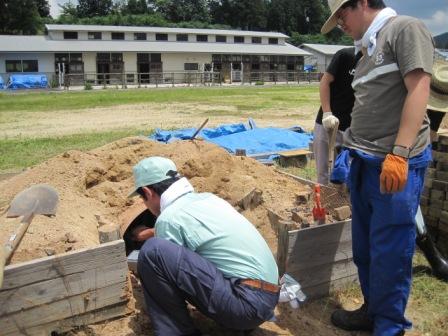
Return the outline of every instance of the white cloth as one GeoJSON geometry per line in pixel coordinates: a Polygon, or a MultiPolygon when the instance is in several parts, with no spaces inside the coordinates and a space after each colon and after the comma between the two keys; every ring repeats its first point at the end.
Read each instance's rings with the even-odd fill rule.
{"type": "Polygon", "coordinates": [[[187,179],[187,178],[183,177],[177,181],[172,184],[166,191],[162,193],[160,201],[160,207],[161,213],[168,206],[178,198],[187,193],[195,191],[193,187],[187,179]]]}
{"type": "Polygon", "coordinates": [[[368,55],[371,56],[376,48],[376,42],[377,34],[388,21],[391,18],[397,16],[396,11],[389,7],[388,7],[381,10],[376,16],[365,33],[362,38],[362,47],[367,49],[368,55]]]}
{"type": "Polygon", "coordinates": [[[355,50],[355,54],[356,56],[361,49],[362,47],[362,40],[355,40],[354,43],[355,50]]]}
{"type": "Polygon", "coordinates": [[[322,124],[326,130],[331,130],[338,127],[339,123],[339,119],[330,112],[324,112],[323,115],[322,120],[322,124]]]}

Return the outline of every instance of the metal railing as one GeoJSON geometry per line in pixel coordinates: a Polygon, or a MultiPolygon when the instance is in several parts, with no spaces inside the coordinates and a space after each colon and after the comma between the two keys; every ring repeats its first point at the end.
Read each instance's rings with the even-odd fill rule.
{"type": "MultiPolygon", "coordinates": [[[[234,76],[235,73],[224,76],[221,72],[179,71],[177,72],[161,72],[143,73],[133,72],[111,73],[102,73],[90,72],[71,74],[67,74],[60,76],[56,73],[29,73],[32,74],[43,74],[47,76],[49,88],[62,88],[69,89],[72,87],[119,87],[123,88],[132,87],[187,86],[203,86],[229,84],[248,84],[253,85],[285,83],[289,84],[319,81],[322,74],[313,72],[281,71],[268,72],[256,71],[251,72],[247,71],[239,71],[238,76],[234,76]]],[[[8,83],[10,75],[15,73],[0,73],[5,86],[8,83]]]]}

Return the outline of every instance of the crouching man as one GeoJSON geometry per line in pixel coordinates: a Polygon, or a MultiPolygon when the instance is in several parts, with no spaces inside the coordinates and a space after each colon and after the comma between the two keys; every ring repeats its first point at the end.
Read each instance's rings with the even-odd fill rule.
{"type": "Polygon", "coordinates": [[[138,269],[142,282],[146,304],[156,335],[201,335],[194,325],[187,309],[187,301],[204,314],[225,327],[236,330],[250,330],[273,317],[273,312],[278,300],[279,291],[277,266],[268,245],[253,225],[224,200],[210,193],[196,193],[187,179],[179,175],[173,161],[162,157],[149,157],[139,162],[133,169],[135,188],[130,197],[140,195],[147,208],[157,217],[154,229],[143,229],[135,232],[136,239],[146,240],[139,254],[138,269]]]}

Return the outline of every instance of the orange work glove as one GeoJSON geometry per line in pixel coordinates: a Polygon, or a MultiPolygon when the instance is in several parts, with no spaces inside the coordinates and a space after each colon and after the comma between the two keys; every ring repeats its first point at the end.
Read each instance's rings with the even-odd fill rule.
{"type": "Polygon", "coordinates": [[[406,158],[392,154],[387,154],[387,155],[382,165],[382,169],[380,177],[380,189],[381,193],[393,193],[398,192],[403,190],[406,184],[408,175],[408,163],[406,158]]]}

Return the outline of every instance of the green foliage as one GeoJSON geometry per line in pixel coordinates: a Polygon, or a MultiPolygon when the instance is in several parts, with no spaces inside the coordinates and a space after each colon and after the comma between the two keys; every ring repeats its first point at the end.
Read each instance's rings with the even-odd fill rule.
{"type": "Polygon", "coordinates": [[[78,0],[78,4],[76,8],[77,10],[77,16],[82,18],[85,17],[103,16],[107,15],[111,12],[113,3],[112,0],[78,0]]]}
{"type": "Polygon", "coordinates": [[[259,80],[255,82],[255,85],[264,85],[264,81],[259,80]]]}
{"type": "Polygon", "coordinates": [[[48,8],[48,3],[46,0],[42,0],[37,2],[33,0],[2,0],[0,3],[0,34],[32,35],[37,33],[41,30],[42,22],[39,12],[40,10],[44,14],[46,13],[45,8],[45,4],[48,8]]]}
{"type": "Polygon", "coordinates": [[[324,35],[322,34],[300,34],[297,32],[293,32],[291,36],[288,41],[290,43],[296,46],[306,43],[315,44],[328,44],[349,45],[353,45],[353,40],[349,36],[342,34],[337,33],[324,35]]]}
{"type": "Polygon", "coordinates": [[[93,88],[92,84],[88,82],[86,82],[84,86],[84,90],[92,90],[93,88]]]}

